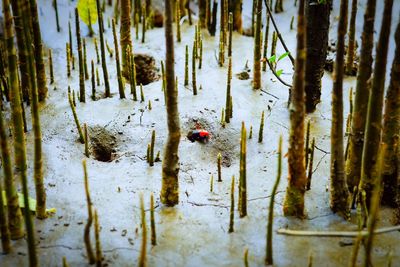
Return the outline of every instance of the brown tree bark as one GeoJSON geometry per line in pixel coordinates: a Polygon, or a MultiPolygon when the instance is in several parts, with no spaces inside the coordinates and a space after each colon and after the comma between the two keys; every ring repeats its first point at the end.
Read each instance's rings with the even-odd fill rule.
{"type": "Polygon", "coordinates": [[[283,209],[285,216],[295,216],[300,218],[304,217],[304,195],[307,181],[306,177],[304,147],[304,123],[305,113],[304,96],[305,82],[306,52],[306,19],[304,16],[305,4],[305,0],[300,0],[298,12],[297,35],[297,49],[295,65],[295,71],[292,92],[292,100],[290,108],[290,132],[288,158],[289,172],[288,181],[288,185],[283,209]]]}
{"type": "Polygon", "coordinates": [[[37,83],[39,101],[45,100],[48,91],[46,83],[46,78],[45,65],[43,59],[43,47],[39,20],[36,0],[30,0],[30,9],[32,21],[33,38],[34,46],[35,60],[37,75],[36,79],[37,83]]]}
{"type": "Polygon", "coordinates": [[[382,113],[387,60],[388,48],[391,25],[393,0],[385,0],[381,29],[376,49],[376,59],[374,67],[372,86],[369,98],[367,117],[365,132],[365,139],[362,156],[362,162],[360,188],[366,192],[367,198],[367,206],[369,209],[369,204],[374,186],[379,170],[379,149],[381,142],[382,118],[382,113]]]}
{"type": "Polygon", "coordinates": [[[307,26],[307,51],[306,76],[306,84],[305,88],[306,98],[306,112],[309,113],[315,111],[316,105],[320,102],[321,92],[321,80],[324,74],[324,68],[327,54],[329,34],[330,18],[330,0],[319,4],[317,0],[307,0],[306,8],[307,26]]]}
{"type": "Polygon", "coordinates": [[[127,57],[127,47],[132,45],[131,42],[130,28],[131,26],[131,20],[130,16],[131,12],[131,0],[121,0],[121,13],[120,36],[121,53],[122,57],[122,73],[129,81],[129,74],[130,76],[129,67],[130,67],[128,63],[129,61],[127,57]]]}
{"type": "Polygon", "coordinates": [[[368,104],[369,90],[370,86],[368,82],[370,78],[372,70],[372,52],[374,44],[373,40],[374,36],[374,28],[375,16],[376,0],[368,0],[364,16],[364,20],[360,58],[360,62],[357,77],[356,89],[354,107],[352,118],[348,154],[345,170],[349,190],[352,191],[354,187],[359,185],[361,170],[362,153],[364,141],[364,136],[367,108],[368,104]]]}
{"type": "Polygon", "coordinates": [[[179,203],[179,184],[178,180],[179,168],[179,161],[178,152],[180,137],[180,125],[178,109],[178,100],[177,91],[175,88],[174,54],[174,45],[172,23],[173,18],[172,13],[173,6],[170,0],[165,0],[165,27],[166,49],[166,105],[167,113],[168,135],[166,144],[164,150],[162,165],[162,180],[161,199],[162,203],[168,206],[173,206],[179,203]]]}
{"type": "Polygon", "coordinates": [[[395,35],[396,49],[391,71],[391,80],[386,95],[382,141],[386,144],[386,148],[383,161],[382,177],[384,186],[384,190],[382,196],[382,204],[393,206],[395,206],[398,200],[399,187],[398,176],[399,167],[398,164],[397,153],[400,144],[399,132],[400,134],[400,23],[399,21],[395,35]]]}
{"type": "Polygon", "coordinates": [[[349,192],[347,186],[344,168],[345,161],[344,157],[343,136],[343,87],[344,67],[345,37],[347,29],[348,4],[348,0],[341,0],[340,9],[340,18],[338,28],[335,65],[334,68],[332,96],[332,115],[331,138],[330,185],[330,204],[332,211],[347,219],[349,216],[349,210],[350,206],[349,199],[349,192]]]}

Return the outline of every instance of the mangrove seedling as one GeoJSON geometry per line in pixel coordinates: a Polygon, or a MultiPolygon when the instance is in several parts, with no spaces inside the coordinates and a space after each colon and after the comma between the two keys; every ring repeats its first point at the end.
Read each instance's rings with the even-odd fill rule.
{"type": "Polygon", "coordinates": [[[150,199],[150,216],[151,234],[151,243],[153,246],[157,245],[156,236],[155,222],[154,209],[154,198],[153,194],[151,194],[150,199]]]}
{"type": "MultiPolygon", "coordinates": [[[[92,208],[92,203],[90,195],[88,176],[86,161],[87,160],[83,160],[82,163],[84,175],[84,183],[86,199],[88,212],[88,219],[84,229],[84,241],[87,255],[89,262],[89,264],[93,264],[97,261],[96,260],[91,243],[90,234],[90,229],[92,225],[93,221],[92,208]]],[[[97,241],[96,243],[96,249],[97,247],[97,241]]],[[[97,253],[97,248],[96,251],[97,253]]]]}

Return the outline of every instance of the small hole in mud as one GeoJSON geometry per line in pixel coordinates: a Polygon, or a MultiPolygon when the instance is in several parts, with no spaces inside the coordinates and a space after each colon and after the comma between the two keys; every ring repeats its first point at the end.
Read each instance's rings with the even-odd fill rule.
{"type": "Polygon", "coordinates": [[[113,133],[101,126],[94,126],[89,128],[89,135],[91,151],[94,158],[99,161],[106,162],[112,162],[115,158],[115,154],[116,150],[117,142],[116,138],[113,133]]]}

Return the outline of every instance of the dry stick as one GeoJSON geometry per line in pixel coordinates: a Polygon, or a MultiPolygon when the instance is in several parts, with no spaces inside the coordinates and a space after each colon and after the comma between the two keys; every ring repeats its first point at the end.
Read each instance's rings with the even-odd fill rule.
{"type": "Polygon", "coordinates": [[[141,101],[139,102],[144,102],[145,100],[143,88],[143,86],[144,85],[140,84],[140,91],[141,101]]]}
{"type": "Polygon", "coordinates": [[[87,62],[87,58],[86,54],[87,56],[86,49],[86,42],[84,37],[83,40],[83,57],[84,71],[84,75],[86,81],[87,79],[88,81],[89,77],[87,62]]]}
{"type": "Polygon", "coordinates": [[[228,28],[229,32],[228,45],[228,57],[232,57],[232,45],[233,29],[233,16],[232,12],[229,13],[228,28]]]}
{"type": "Polygon", "coordinates": [[[274,205],[275,197],[281,177],[282,163],[282,136],[280,136],[278,146],[278,162],[277,177],[273,188],[271,194],[269,209],[268,220],[267,231],[267,235],[266,240],[267,238],[266,247],[266,253],[265,264],[268,265],[273,265],[273,248],[272,244],[273,232],[273,219],[274,205]]]}
{"type": "Polygon", "coordinates": [[[88,219],[84,229],[84,241],[89,262],[89,264],[94,264],[96,260],[92,247],[90,237],[90,229],[92,225],[93,221],[92,210],[92,203],[90,195],[88,177],[86,162],[86,160],[82,160],[82,164],[84,173],[84,183],[86,199],[88,212],[88,219]]]}
{"type": "Polygon", "coordinates": [[[197,51],[196,45],[196,41],[193,46],[192,53],[192,79],[193,95],[197,95],[197,91],[196,74],[196,49],[197,51]]]}
{"type": "Polygon", "coordinates": [[[95,76],[94,63],[92,59],[91,62],[91,78],[92,92],[92,96],[91,96],[93,101],[96,101],[96,83],[95,78],[96,80],[95,76]]]}
{"type": "Polygon", "coordinates": [[[241,219],[242,218],[246,216],[247,216],[247,193],[246,162],[246,130],[244,122],[242,122],[241,136],[240,157],[240,177],[239,184],[240,192],[239,190],[240,196],[240,206],[239,211],[241,219]]]}
{"type": "Polygon", "coordinates": [[[130,55],[130,73],[131,79],[130,77],[131,87],[131,92],[133,95],[133,100],[136,101],[137,101],[137,97],[136,86],[137,86],[136,81],[136,68],[134,54],[133,50],[132,48],[130,55]]]}
{"type": "Polygon", "coordinates": [[[142,43],[146,42],[145,41],[146,25],[147,16],[146,15],[146,10],[145,5],[143,5],[143,9],[142,11],[143,15],[142,20],[142,43]]]}
{"type": "Polygon", "coordinates": [[[73,46],[72,35],[71,24],[69,20],[68,22],[69,39],[69,47],[70,51],[69,51],[71,63],[72,63],[72,67],[73,71],[75,68],[74,59],[73,50],[73,46]]]}
{"type": "Polygon", "coordinates": [[[232,58],[230,56],[228,66],[227,85],[226,97],[225,110],[225,121],[226,123],[230,123],[231,107],[232,109],[231,102],[231,88],[232,70],[232,58]]]}
{"type": "MultiPolygon", "coordinates": [[[[189,54],[188,49],[189,51],[188,45],[186,45],[185,50],[185,62],[184,79],[184,86],[188,86],[189,84],[189,72],[188,68],[189,60],[189,54]]],[[[164,80],[163,81],[164,83],[164,80]]]]}
{"type": "Polygon", "coordinates": [[[292,16],[290,24],[290,30],[293,30],[294,16],[292,16]]]}
{"type": "Polygon", "coordinates": [[[153,246],[157,245],[156,236],[155,222],[154,209],[154,198],[153,194],[151,194],[150,199],[150,216],[151,234],[151,243],[153,246]]]}
{"type": "Polygon", "coordinates": [[[89,141],[88,134],[87,125],[85,122],[84,126],[84,130],[85,146],[85,156],[89,158],[90,157],[89,150],[89,141]]]}
{"type": "Polygon", "coordinates": [[[229,228],[228,232],[230,233],[234,232],[234,193],[235,181],[235,177],[233,176],[232,175],[231,188],[230,194],[231,198],[230,215],[229,228]]]}
{"type": "Polygon", "coordinates": [[[76,113],[75,106],[74,104],[70,93],[68,93],[68,98],[69,102],[73,115],[76,126],[78,131],[79,136],[79,140],[83,145],[85,141],[85,140],[80,124],[76,113]]]}
{"type": "Polygon", "coordinates": [[[80,102],[86,103],[85,102],[85,95],[84,70],[83,56],[82,51],[82,47],[80,31],[80,26],[78,9],[76,7],[75,9],[75,15],[76,29],[77,45],[78,53],[78,57],[79,65],[78,63],[79,69],[79,91],[80,99],[79,97],[80,102]]]}
{"type": "Polygon", "coordinates": [[[96,78],[97,86],[100,86],[100,78],[97,66],[96,69],[96,78]]]}
{"type": "Polygon", "coordinates": [[[52,51],[53,50],[49,49],[49,64],[50,80],[50,84],[53,84],[54,82],[53,64],[52,55],[52,51]]]}
{"type": "Polygon", "coordinates": [[[352,6],[351,13],[349,30],[348,37],[348,46],[346,62],[346,72],[347,74],[351,74],[354,65],[355,47],[355,38],[356,28],[355,30],[356,24],[357,4],[357,0],[352,0],[352,6]]]}
{"type": "Polygon", "coordinates": [[[245,267],[249,267],[248,258],[248,248],[246,248],[244,252],[244,265],[245,267]]]}
{"type": "MultiPolygon", "coordinates": [[[[364,266],[372,266],[372,262],[371,257],[373,245],[374,235],[374,230],[377,224],[380,205],[381,198],[382,178],[383,162],[385,151],[388,145],[384,144],[378,150],[379,155],[378,156],[378,161],[376,165],[377,170],[375,174],[376,176],[373,187],[372,192],[370,203],[367,229],[369,234],[366,238],[365,245],[364,266]]],[[[386,4],[393,0],[390,0],[385,3],[385,7],[387,9],[386,4]]]]}
{"type": "Polygon", "coordinates": [[[274,28],[280,41],[285,50],[285,52],[289,53],[288,55],[292,64],[293,66],[295,62],[295,61],[293,57],[289,51],[286,45],[286,44],[283,39],[278,28],[274,19],[269,5],[267,2],[267,0],[264,0],[264,2],[266,6],[268,13],[272,23],[273,23],[274,28]]]}
{"type": "Polygon", "coordinates": [[[98,46],[97,40],[98,39],[94,38],[94,42],[96,54],[97,64],[100,64],[100,58],[98,46]]]}
{"type": "Polygon", "coordinates": [[[89,36],[92,37],[93,37],[94,33],[92,25],[92,21],[90,11],[88,7],[87,9],[88,20],[89,36]]]}
{"type": "MultiPolygon", "coordinates": [[[[258,139],[258,143],[262,143],[263,139],[263,135],[264,123],[264,111],[262,111],[261,119],[260,123],[259,134],[258,139]]],[[[252,128],[251,129],[252,131],[252,128]]]]}
{"type": "Polygon", "coordinates": [[[112,27],[114,40],[115,54],[116,64],[117,74],[118,84],[120,99],[124,99],[125,97],[124,87],[123,82],[121,70],[119,52],[119,48],[117,36],[116,32],[115,21],[116,20],[112,19],[112,27]]]}
{"type": "Polygon", "coordinates": [[[147,247],[146,249],[147,243],[147,231],[146,220],[144,204],[143,195],[141,192],[140,197],[140,204],[141,218],[142,234],[141,247],[139,255],[139,262],[138,266],[141,267],[145,267],[147,264],[146,253],[147,255],[147,247]]]}
{"type": "Polygon", "coordinates": [[[109,56],[112,57],[113,57],[113,51],[109,45],[107,39],[106,42],[106,47],[109,53],[109,56]]]}
{"type": "Polygon", "coordinates": [[[313,162],[314,158],[315,142],[315,138],[313,138],[311,145],[310,159],[309,162],[308,169],[307,184],[306,189],[309,190],[311,189],[311,183],[313,171],[313,162]]]}
{"type": "Polygon", "coordinates": [[[99,0],[96,0],[97,9],[98,17],[99,30],[100,40],[101,55],[102,61],[102,66],[104,79],[105,85],[105,96],[107,97],[111,97],[110,88],[109,84],[107,67],[105,51],[104,37],[103,35],[104,29],[102,13],[100,6],[99,0]]]}
{"type": "Polygon", "coordinates": [[[65,255],[62,260],[62,266],[65,267],[69,267],[69,265],[67,261],[65,255]]]}
{"type": "MultiPolygon", "coordinates": [[[[200,49],[199,56],[199,61],[198,68],[200,69],[202,68],[203,54],[203,43],[202,39],[200,39],[199,46],[199,51],[200,49]]],[[[201,86],[200,84],[200,88],[201,90],[201,86]]]]}
{"type": "Polygon", "coordinates": [[[134,18],[135,30],[135,37],[137,41],[139,38],[139,16],[137,13],[134,18]]]}
{"type": "Polygon", "coordinates": [[[94,211],[94,220],[95,238],[96,257],[95,263],[96,261],[96,267],[102,267],[102,255],[100,237],[100,226],[98,220],[98,214],[96,208],[94,211]]]}
{"type": "Polygon", "coordinates": [[[262,40],[261,36],[262,10],[262,0],[257,0],[257,9],[256,13],[257,15],[255,31],[254,38],[254,51],[253,56],[254,54],[253,75],[253,89],[259,89],[262,87],[261,82],[261,44],[262,40]]]}
{"type": "Polygon", "coordinates": [[[66,61],[67,65],[67,77],[70,77],[71,76],[70,63],[70,57],[69,44],[67,41],[66,46],[66,59],[67,63],[66,61]]]}
{"type": "Polygon", "coordinates": [[[283,0],[276,0],[274,10],[275,13],[279,13],[283,12],[283,0]]]}
{"type": "MultiPolygon", "coordinates": [[[[369,235],[369,231],[368,230],[356,231],[312,231],[296,230],[284,229],[281,229],[277,230],[278,235],[279,234],[291,236],[295,236],[320,237],[356,237],[360,235],[361,237],[365,237],[369,235]]],[[[387,227],[374,230],[373,235],[383,234],[386,233],[395,232],[400,230],[400,226],[399,225],[397,226],[387,227]]]]}
{"type": "Polygon", "coordinates": [[[180,11],[180,0],[177,0],[176,3],[176,11],[175,9],[176,18],[175,18],[177,30],[177,42],[181,43],[181,37],[180,20],[181,16],[180,11]]]}
{"type": "Polygon", "coordinates": [[[358,254],[360,246],[362,239],[362,237],[361,236],[357,236],[355,242],[352,252],[350,261],[349,266],[350,267],[356,267],[357,259],[358,254]]]}
{"type": "Polygon", "coordinates": [[[35,63],[37,74],[36,79],[38,91],[38,95],[39,101],[43,101],[46,98],[47,94],[46,77],[45,66],[43,58],[43,47],[41,35],[40,26],[38,15],[38,10],[36,0],[30,0],[30,10],[32,22],[32,28],[35,59],[35,63]]]}
{"type": "Polygon", "coordinates": [[[154,154],[155,138],[155,130],[152,131],[150,150],[150,155],[149,164],[150,166],[154,166],[154,154]]]}
{"type": "Polygon", "coordinates": [[[311,121],[310,118],[307,122],[306,134],[305,149],[305,167],[307,170],[308,164],[309,155],[310,151],[309,147],[310,137],[310,131],[311,121]]]}
{"type": "Polygon", "coordinates": [[[60,32],[61,29],[60,28],[59,22],[58,7],[57,0],[53,0],[53,6],[55,10],[56,20],[57,32],[60,32]]]}

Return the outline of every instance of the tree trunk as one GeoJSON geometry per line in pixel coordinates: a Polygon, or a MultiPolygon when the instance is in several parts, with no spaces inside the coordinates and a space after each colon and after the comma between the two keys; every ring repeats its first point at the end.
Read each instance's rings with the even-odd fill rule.
{"type": "Polygon", "coordinates": [[[29,94],[31,85],[30,84],[30,80],[28,68],[28,64],[27,59],[28,61],[27,47],[26,49],[27,43],[25,40],[24,32],[23,23],[22,17],[16,16],[17,0],[11,1],[14,20],[14,26],[17,39],[18,55],[18,64],[21,75],[20,79],[21,83],[23,98],[28,104],[30,103],[29,94]]]}
{"type": "Polygon", "coordinates": [[[400,119],[400,23],[399,21],[395,35],[396,48],[395,57],[392,64],[390,84],[386,94],[385,109],[383,127],[383,134],[382,141],[386,144],[386,148],[383,162],[384,166],[382,172],[384,187],[384,191],[382,195],[382,203],[386,205],[395,206],[398,200],[399,185],[397,175],[399,168],[397,160],[397,152],[399,145],[400,119]]]}
{"type": "MultiPolygon", "coordinates": [[[[14,35],[12,27],[12,16],[9,6],[10,4],[8,0],[3,0],[3,9],[5,30],[4,32],[6,54],[8,58],[8,69],[11,109],[11,115],[13,122],[13,135],[15,139],[17,134],[19,134],[23,137],[23,122],[21,104],[22,99],[20,95],[18,83],[18,76],[16,51],[14,45],[14,35]]],[[[0,139],[4,172],[4,182],[7,199],[9,226],[11,237],[13,240],[22,238],[24,236],[23,221],[21,210],[19,204],[17,192],[14,183],[14,179],[12,171],[12,165],[8,147],[6,132],[4,126],[0,122],[0,139]]]]}
{"type": "Polygon", "coordinates": [[[241,2],[244,0],[232,0],[230,1],[231,7],[230,13],[231,11],[233,15],[233,30],[238,32],[241,33],[242,33],[242,7],[243,3],[241,2]]]}
{"type": "Polygon", "coordinates": [[[262,0],[257,0],[256,9],[256,23],[254,36],[254,55],[253,76],[253,89],[261,89],[261,57],[261,34],[262,12],[262,0]]]}
{"type": "Polygon", "coordinates": [[[46,84],[46,78],[45,65],[43,59],[43,47],[41,35],[40,26],[38,15],[37,5],[36,0],[30,0],[30,4],[32,23],[33,35],[34,47],[35,59],[37,75],[37,82],[39,102],[45,100],[48,90],[46,84]]]}
{"type": "Polygon", "coordinates": [[[172,15],[172,4],[170,0],[165,0],[165,27],[166,49],[166,105],[167,113],[168,135],[166,144],[164,150],[164,154],[162,163],[162,180],[161,199],[162,203],[168,206],[173,206],[179,203],[179,185],[178,181],[179,167],[179,161],[178,152],[180,137],[180,125],[178,109],[178,100],[177,91],[175,88],[174,54],[174,45],[172,23],[173,18],[172,15]]]}
{"type": "Polygon", "coordinates": [[[129,60],[127,57],[127,47],[132,45],[131,42],[130,28],[131,26],[131,20],[130,16],[131,12],[131,0],[121,0],[121,13],[120,36],[121,53],[122,57],[122,72],[123,76],[129,80],[129,74],[130,76],[129,67],[129,63],[128,65],[129,60]]]}
{"type": "Polygon", "coordinates": [[[357,5],[357,0],[352,0],[352,5],[350,23],[349,27],[348,46],[346,62],[346,74],[351,75],[353,70],[355,53],[355,41],[356,25],[357,5]]]}
{"type": "Polygon", "coordinates": [[[348,0],[341,0],[340,9],[340,18],[338,28],[336,51],[336,55],[333,78],[332,101],[332,115],[331,138],[330,185],[330,204],[332,211],[347,219],[349,216],[349,192],[347,186],[344,170],[344,165],[345,161],[344,157],[343,136],[343,90],[344,64],[345,38],[347,27],[348,5],[348,0]]]}
{"type": "Polygon", "coordinates": [[[364,21],[362,37],[362,41],[360,57],[360,62],[358,71],[356,89],[354,107],[352,118],[348,154],[345,170],[349,190],[352,191],[354,187],[359,185],[361,170],[362,153],[364,141],[364,135],[367,109],[369,93],[369,85],[368,81],[370,78],[372,70],[372,51],[374,44],[374,26],[375,16],[376,0],[368,0],[364,17],[364,21]]]}
{"type": "Polygon", "coordinates": [[[306,19],[304,16],[305,0],[300,0],[298,12],[297,37],[297,49],[295,67],[294,82],[292,90],[292,100],[290,108],[290,132],[288,158],[289,171],[288,172],[288,184],[283,209],[285,216],[295,216],[300,218],[304,217],[304,196],[307,179],[306,178],[304,147],[304,123],[305,113],[304,96],[305,82],[306,52],[306,19]]]}
{"type": "Polygon", "coordinates": [[[330,18],[330,0],[323,3],[318,4],[316,0],[307,0],[306,8],[307,26],[307,52],[306,75],[306,84],[305,88],[306,98],[306,112],[311,112],[315,111],[316,105],[320,102],[321,92],[321,80],[324,74],[324,68],[327,54],[329,34],[330,18]]]}
{"type": "Polygon", "coordinates": [[[365,139],[362,156],[362,162],[360,188],[366,192],[367,198],[367,205],[370,201],[379,167],[378,161],[379,157],[378,153],[381,142],[382,116],[383,101],[388,48],[391,25],[393,0],[385,0],[385,4],[384,8],[383,17],[379,39],[376,49],[376,59],[374,69],[371,91],[369,98],[367,117],[365,132],[365,139]]]}
{"type": "MultiPolygon", "coordinates": [[[[27,232],[27,236],[29,260],[29,265],[32,267],[38,266],[38,261],[35,244],[34,235],[34,228],[30,212],[29,203],[29,194],[27,182],[27,169],[25,145],[25,138],[23,130],[23,126],[21,106],[18,83],[16,59],[14,44],[12,40],[12,33],[9,33],[8,44],[8,64],[10,73],[11,102],[13,126],[14,147],[16,174],[20,176],[25,207],[24,211],[25,227],[27,232]]],[[[15,28],[22,25],[20,37],[21,37],[25,40],[25,36],[23,30],[24,29],[23,25],[21,7],[21,0],[12,1],[14,24],[15,28]],[[15,20],[20,20],[18,25],[15,20]]],[[[28,51],[26,50],[21,52],[25,56],[29,55],[28,51]]],[[[21,43],[21,40],[19,40],[17,35],[17,42],[21,43]]]]}

